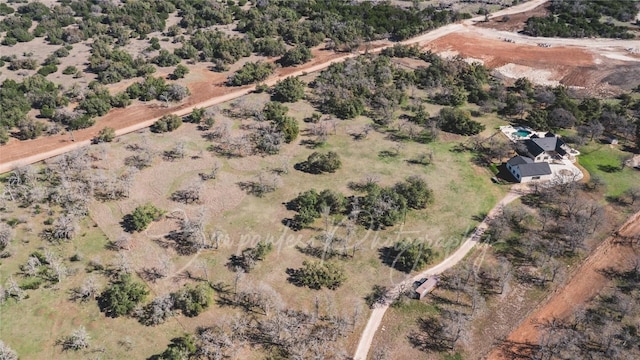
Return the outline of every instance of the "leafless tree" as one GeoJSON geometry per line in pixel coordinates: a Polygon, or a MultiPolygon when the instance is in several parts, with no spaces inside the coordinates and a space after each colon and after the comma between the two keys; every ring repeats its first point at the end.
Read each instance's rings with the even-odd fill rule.
{"type": "Polygon", "coordinates": [[[127,234],[121,234],[113,243],[113,247],[117,250],[130,250],[132,241],[130,236],[127,234]]]}
{"type": "Polygon", "coordinates": [[[154,152],[147,148],[141,148],[137,153],[125,158],[124,163],[128,166],[134,167],[140,170],[145,168],[151,166],[152,163],[155,156],[154,152]]]}
{"type": "Polygon", "coordinates": [[[19,301],[25,298],[26,294],[24,290],[22,290],[18,284],[12,276],[10,276],[5,283],[4,288],[4,299],[12,298],[19,301]]]}
{"type": "Polygon", "coordinates": [[[130,274],[132,271],[132,267],[129,259],[127,255],[121,252],[119,252],[115,264],[113,264],[113,272],[116,277],[123,274],[130,274]]]}
{"type": "Polygon", "coordinates": [[[206,173],[199,173],[199,175],[203,181],[214,179],[216,179],[217,174],[219,170],[221,167],[220,163],[216,161],[213,165],[210,172],[206,173]]]}
{"type": "Polygon", "coordinates": [[[169,101],[180,101],[190,95],[190,94],[189,90],[185,87],[179,84],[170,84],[167,89],[168,90],[164,93],[163,93],[169,101]]]}
{"type": "Polygon", "coordinates": [[[173,148],[164,152],[163,156],[165,160],[173,161],[177,159],[181,159],[185,157],[186,152],[185,147],[185,143],[181,141],[176,144],[173,148]]]}
{"type": "Polygon", "coordinates": [[[190,185],[184,189],[176,191],[171,195],[171,200],[182,203],[186,204],[199,203],[201,202],[202,183],[195,183],[190,185]]]}
{"type": "Polygon", "coordinates": [[[7,345],[1,340],[0,341],[0,359],[3,360],[18,360],[18,356],[16,352],[7,345]]]}
{"type": "Polygon", "coordinates": [[[14,230],[6,224],[4,223],[0,223],[0,250],[2,250],[8,246],[14,235],[14,230]]]}
{"type": "Polygon", "coordinates": [[[51,252],[47,250],[45,253],[45,258],[47,263],[47,267],[51,270],[53,280],[57,281],[58,283],[61,282],[68,273],[68,270],[63,261],[63,260],[51,252]]]}
{"type": "Polygon", "coordinates": [[[216,326],[201,328],[197,329],[198,349],[198,355],[204,358],[214,360],[219,360],[231,358],[234,348],[234,343],[231,336],[222,327],[216,326]]]}
{"type": "Polygon", "coordinates": [[[62,346],[63,350],[71,350],[75,351],[88,348],[90,345],[90,337],[88,333],[85,328],[82,326],[72,332],[72,334],[59,340],[58,343],[62,346]]]}
{"type": "Polygon", "coordinates": [[[632,187],[628,189],[624,192],[624,195],[629,198],[629,202],[632,206],[636,201],[640,200],[640,186],[635,186],[637,187],[632,187]]]}
{"type": "Polygon", "coordinates": [[[258,175],[254,181],[242,182],[239,183],[240,188],[246,191],[250,194],[260,197],[264,196],[268,193],[272,192],[282,186],[282,182],[281,177],[277,174],[270,173],[263,171],[258,175]]]}
{"type": "Polygon", "coordinates": [[[21,267],[23,271],[27,276],[36,276],[38,273],[42,264],[40,260],[36,257],[34,256],[30,256],[27,261],[25,265],[21,267]]]}
{"type": "Polygon", "coordinates": [[[68,240],[72,239],[75,235],[77,231],[78,225],[76,221],[72,216],[68,215],[60,215],[55,221],[51,230],[50,235],[53,240],[68,240]]]}
{"type": "Polygon", "coordinates": [[[71,300],[74,301],[86,302],[92,300],[94,300],[98,293],[99,287],[94,277],[88,277],[80,286],[72,289],[71,292],[71,300]]]}
{"type": "Polygon", "coordinates": [[[199,214],[193,219],[185,218],[180,221],[180,229],[169,233],[166,237],[174,242],[177,251],[181,254],[191,254],[203,249],[211,248],[212,246],[210,240],[206,235],[204,231],[204,210],[201,210],[199,214]]]}
{"type": "Polygon", "coordinates": [[[157,297],[152,301],[137,312],[136,316],[143,325],[150,326],[155,326],[164,323],[167,319],[175,314],[174,309],[174,297],[170,294],[157,297]]]}

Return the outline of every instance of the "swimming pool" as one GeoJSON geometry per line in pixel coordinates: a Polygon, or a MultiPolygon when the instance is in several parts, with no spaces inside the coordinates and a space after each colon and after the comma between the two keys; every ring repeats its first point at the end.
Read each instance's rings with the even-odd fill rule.
{"type": "Polygon", "coordinates": [[[527,130],[521,129],[520,129],[513,133],[519,137],[526,137],[532,134],[531,133],[531,132],[527,130]]]}

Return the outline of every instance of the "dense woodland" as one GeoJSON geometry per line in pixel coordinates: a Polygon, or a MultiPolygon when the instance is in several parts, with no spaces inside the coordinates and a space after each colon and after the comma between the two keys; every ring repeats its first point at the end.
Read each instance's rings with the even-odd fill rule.
{"type": "MultiPolygon", "coordinates": [[[[227,71],[230,65],[253,54],[280,57],[277,63],[281,66],[293,66],[307,62],[313,57],[309,49],[325,42],[328,49],[351,51],[364,42],[379,39],[401,40],[470,15],[433,7],[402,8],[383,3],[334,1],[306,2],[288,0],[248,2],[244,1],[221,2],[168,0],[128,1],[123,4],[86,0],[81,1],[62,1],[50,8],[40,2],[2,4],[0,27],[3,47],[7,49],[19,42],[28,42],[37,37],[44,38],[48,44],[61,46],[40,64],[28,54],[12,54],[7,50],[0,59],[0,67],[5,66],[7,71],[37,70],[37,74],[19,82],[6,80],[2,87],[0,114],[0,144],[7,142],[9,134],[21,139],[32,139],[43,134],[55,134],[63,129],[74,130],[94,125],[96,117],[104,115],[113,107],[126,107],[135,99],[146,101],[155,99],[166,102],[179,101],[189,95],[187,89],[177,84],[165,84],[164,79],[151,77],[158,67],[177,67],[172,79],[180,79],[185,73],[183,62],[211,62],[215,71],[227,71]],[[75,86],[63,89],[47,80],[46,76],[56,72],[61,58],[68,56],[74,45],[81,42],[90,42],[91,52],[86,69],[70,66],[61,70],[63,74],[79,78],[86,72],[95,74],[97,83],[86,89],[75,86]],[[98,83],[105,85],[135,77],[144,77],[144,82],[112,97],[98,83]],[[129,53],[125,48],[133,39],[149,41],[148,49],[139,54],[129,53]],[[181,46],[171,51],[163,48],[158,38],[147,36],[153,32],[159,32],[181,46]],[[238,35],[226,35],[217,26],[233,26],[238,35]],[[177,25],[167,26],[167,20],[172,13],[181,18],[177,25]],[[26,115],[31,108],[40,110],[36,119],[26,115]],[[69,108],[68,103],[79,102],[75,108],[69,108]]],[[[229,79],[228,85],[239,86],[262,81],[273,72],[274,63],[266,62],[247,64],[229,79]]]]}
{"type": "Polygon", "coordinates": [[[552,0],[549,6],[550,14],[545,17],[532,17],[527,20],[524,33],[531,36],[554,37],[570,37],[574,38],[587,37],[597,37],[631,39],[635,37],[628,26],[615,24],[614,21],[625,23],[633,22],[639,10],[637,0],[627,0],[623,1],[607,0],[570,1],[552,0]]]}

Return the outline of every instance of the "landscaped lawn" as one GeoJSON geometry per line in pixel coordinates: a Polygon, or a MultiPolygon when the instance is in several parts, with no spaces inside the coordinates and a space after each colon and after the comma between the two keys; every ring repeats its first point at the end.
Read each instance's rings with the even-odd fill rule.
{"type": "Polygon", "coordinates": [[[606,187],[605,195],[609,197],[615,197],[620,195],[626,190],[633,186],[640,184],[640,172],[632,168],[622,167],[623,161],[632,156],[631,153],[622,151],[618,146],[614,146],[607,144],[601,144],[596,142],[592,142],[579,149],[581,154],[578,158],[579,164],[589,171],[591,177],[596,176],[604,180],[606,187]]]}

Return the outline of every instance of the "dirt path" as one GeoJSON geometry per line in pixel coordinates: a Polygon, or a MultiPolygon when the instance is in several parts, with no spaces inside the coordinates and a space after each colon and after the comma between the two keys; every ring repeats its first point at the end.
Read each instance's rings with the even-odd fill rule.
{"type": "MultiPolygon", "coordinates": [[[[615,244],[615,236],[611,236],[606,240],[582,263],[568,283],[556,291],[545,303],[526,318],[520,324],[507,338],[505,344],[496,348],[488,355],[487,359],[494,360],[500,360],[527,357],[532,345],[538,344],[540,334],[537,325],[553,318],[563,319],[571,315],[577,309],[584,305],[611,282],[599,271],[605,268],[618,265],[624,266],[638,258],[638,253],[629,247],[615,244]]],[[[640,211],[627,221],[618,231],[618,235],[631,237],[640,235],[640,211]]]]}
{"type": "Polygon", "coordinates": [[[477,227],[473,234],[451,255],[438,264],[416,275],[405,280],[392,289],[388,295],[389,300],[385,304],[373,309],[366,326],[362,334],[354,356],[354,360],[365,360],[372,344],[375,334],[381,323],[385,313],[393,301],[399,296],[402,289],[405,289],[416,281],[429,276],[439,274],[454,266],[464,258],[478,242],[480,237],[488,227],[488,221],[501,212],[503,207],[526,193],[528,188],[520,184],[512,185],[511,190],[500,200],[477,227]]]}

